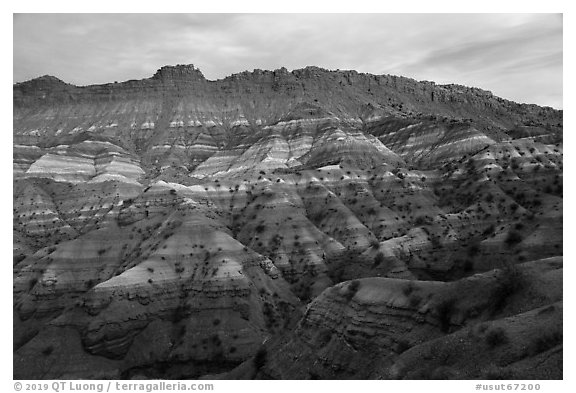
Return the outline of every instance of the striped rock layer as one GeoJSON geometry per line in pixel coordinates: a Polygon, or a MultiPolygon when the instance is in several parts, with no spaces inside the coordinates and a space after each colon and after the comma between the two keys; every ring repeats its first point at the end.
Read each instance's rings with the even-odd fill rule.
{"type": "MultiPolygon", "coordinates": [[[[456,352],[450,364],[422,357],[440,340],[459,340],[463,331],[486,340],[475,325],[521,332],[522,341],[509,340],[499,357],[514,359],[496,371],[517,377],[527,376],[540,356],[554,349],[548,364],[558,357],[557,334],[539,348],[521,356],[514,352],[542,327],[556,328],[561,317],[561,295],[556,292],[561,265],[563,218],[562,111],[507,101],[480,89],[310,67],[304,69],[246,72],[210,82],[193,66],[162,67],[152,78],[79,88],[49,76],[14,85],[13,166],[14,378],[193,378],[217,374],[235,378],[412,378],[439,374],[464,378],[486,377],[491,356],[458,369],[456,352]],[[526,284],[507,296],[497,308],[476,299],[496,291],[517,264],[526,284]],[[281,354],[261,365],[262,350],[281,354]],[[547,316],[537,323],[540,311],[547,316]]],[[[559,377],[550,365],[542,377],[559,377]]]]}

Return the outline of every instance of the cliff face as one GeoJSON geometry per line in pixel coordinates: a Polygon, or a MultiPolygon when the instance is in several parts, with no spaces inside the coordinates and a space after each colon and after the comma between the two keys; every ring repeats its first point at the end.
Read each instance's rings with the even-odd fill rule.
{"type": "MultiPolygon", "coordinates": [[[[14,85],[13,161],[14,169],[14,370],[17,378],[194,377],[237,369],[226,375],[288,378],[337,377],[321,367],[306,375],[308,361],[346,370],[346,377],[408,378],[416,357],[398,356],[397,348],[406,329],[413,331],[410,346],[446,337],[446,320],[407,301],[401,287],[410,284],[426,293],[428,309],[454,295],[451,288],[476,273],[493,274],[493,269],[562,254],[562,113],[553,109],[513,103],[479,89],[346,71],[328,71],[313,66],[306,69],[245,72],[210,82],[193,66],[163,67],[150,79],[77,88],[50,76],[14,85]],[[265,340],[268,350],[284,354],[260,371],[250,369],[251,359],[265,340]],[[383,347],[374,370],[363,366],[363,348],[383,347]],[[308,329],[317,325],[343,339],[328,345],[308,329]],[[363,290],[349,299],[343,281],[360,278],[363,290]],[[306,353],[306,362],[292,362],[297,353],[306,353]],[[354,352],[345,352],[346,343],[353,343],[354,352]]],[[[529,307],[485,316],[486,303],[473,306],[483,317],[450,324],[451,329],[501,319],[562,300],[560,294],[524,292],[520,295],[529,307]]],[[[557,265],[541,262],[530,262],[538,268],[561,272],[557,265]]],[[[450,371],[465,379],[479,375],[465,370],[450,371]]],[[[530,368],[518,362],[514,376],[530,368]]]]}

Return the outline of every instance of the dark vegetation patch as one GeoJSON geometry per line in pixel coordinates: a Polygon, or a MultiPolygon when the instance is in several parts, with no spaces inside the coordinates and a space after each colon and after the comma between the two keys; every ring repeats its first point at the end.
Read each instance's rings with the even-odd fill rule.
{"type": "Polygon", "coordinates": [[[360,281],[356,280],[353,280],[347,285],[346,290],[344,296],[347,301],[350,301],[355,295],[358,291],[360,287],[360,281]]]}
{"type": "Polygon", "coordinates": [[[496,327],[491,329],[486,333],[485,340],[486,344],[491,348],[493,348],[505,344],[509,341],[506,331],[500,327],[496,327]]]}

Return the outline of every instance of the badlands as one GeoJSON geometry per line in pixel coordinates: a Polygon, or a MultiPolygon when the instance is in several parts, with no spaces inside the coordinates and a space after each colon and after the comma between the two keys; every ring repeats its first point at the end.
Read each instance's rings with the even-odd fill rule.
{"type": "Polygon", "coordinates": [[[416,81],[408,78],[317,68],[244,72],[211,82],[193,65],[162,66],[150,79],[77,87],[48,75],[13,85],[13,362],[15,379],[120,379],[143,378],[196,379],[562,379],[563,165],[563,113],[551,108],[511,102],[477,88],[416,81]]]}

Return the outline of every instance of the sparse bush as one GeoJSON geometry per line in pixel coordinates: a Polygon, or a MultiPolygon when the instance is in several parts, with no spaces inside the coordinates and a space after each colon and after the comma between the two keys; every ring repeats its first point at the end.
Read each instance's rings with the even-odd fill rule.
{"type": "Polygon", "coordinates": [[[374,259],[374,263],[373,267],[376,267],[380,265],[384,262],[385,258],[383,253],[382,252],[378,252],[375,257],[374,259]]]}
{"type": "Polygon", "coordinates": [[[519,243],[523,240],[522,236],[519,232],[512,230],[508,233],[508,234],[505,240],[505,244],[509,247],[511,247],[519,243]]]}
{"type": "Polygon", "coordinates": [[[211,342],[216,346],[221,346],[222,342],[220,338],[217,334],[213,334],[210,338],[211,342]]]}
{"type": "Polygon", "coordinates": [[[402,289],[403,294],[406,296],[408,296],[413,293],[416,288],[415,287],[414,283],[411,281],[409,281],[402,289]]]}
{"type": "Polygon", "coordinates": [[[45,356],[48,356],[53,352],[54,348],[52,345],[50,345],[48,346],[42,350],[42,354],[45,356]]]}
{"type": "Polygon", "coordinates": [[[332,331],[328,329],[322,329],[319,333],[317,337],[318,342],[320,346],[321,347],[322,347],[329,343],[332,337],[332,331]]]}
{"type": "Polygon", "coordinates": [[[350,301],[358,291],[360,287],[360,282],[357,280],[352,280],[348,285],[346,289],[346,292],[344,296],[348,302],[349,301],[350,301]]]}
{"type": "Polygon", "coordinates": [[[435,236],[431,236],[430,239],[432,246],[435,249],[442,248],[442,244],[439,237],[435,236]]]}
{"type": "Polygon", "coordinates": [[[488,236],[494,233],[495,231],[495,226],[493,225],[491,225],[483,231],[482,235],[484,236],[488,236]]]}
{"type": "Polygon", "coordinates": [[[396,353],[400,354],[411,348],[411,346],[412,346],[408,340],[400,338],[396,343],[395,348],[396,353]]]}
{"type": "Polygon", "coordinates": [[[13,258],[13,264],[15,265],[19,263],[26,258],[26,256],[21,254],[19,255],[15,255],[13,258]]]}
{"type": "Polygon", "coordinates": [[[265,364],[267,360],[267,351],[265,347],[261,347],[256,353],[255,357],[254,358],[254,365],[257,370],[260,370],[265,364]]]}
{"type": "Polygon", "coordinates": [[[418,216],[414,221],[414,225],[417,226],[431,225],[432,223],[432,219],[426,216],[418,216]]]}
{"type": "Polygon", "coordinates": [[[502,270],[499,280],[490,296],[490,303],[492,306],[492,314],[496,313],[502,310],[506,305],[510,297],[524,287],[526,281],[524,276],[517,266],[512,264],[507,264],[502,270]]]}
{"type": "Polygon", "coordinates": [[[409,302],[410,306],[414,308],[420,304],[422,300],[422,296],[421,296],[416,293],[411,293],[409,296],[409,302]]]}
{"type": "Polygon", "coordinates": [[[471,256],[475,256],[480,252],[480,248],[478,244],[473,244],[469,246],[468,251],[468,255],[471,256]]]}
{"type": "Polygon", "coordinates": [[[178,322],[186,318],[190,315],[190,307],[188,304],[184,304],[179,306],[174,310],[174,313],[173,318],[175,322],[178,322]]]}
{"type": "Polygon", "coordinates": [[[530,345],[527,351],[528,354],[532,356],[546,351],[562,343],[563,341],[563,335],[561,331],[557,330],[551,332],[543,331],[541,335],[535,339],[530,345]]]}
{"type": "Polygon", "coordinates": [[[496,327],[490,330],[489,330],[485,337],[486,344],[491,348],[493,348],[504,344],[508,342],[508,337],[505,330],[500,327],[496,327]]]}
{"type": "Polygon", "coordinates": [[[442,331],[446,333],[449,332],[451,323],[452,316],[455,311],[455,299],[445,299],[439,303],[436,307],[436,313],[440,323],[440,327],[442,331]]]}
{"type": "Polygon", "coordinates": [[[37,278],[32,278],[29,282],[29,288],[30,290],[37,284],[38,280],[37,278]]]}
{"type": "Polygon", "coordinates": [[[463,268],[465,272],[469,272],[473,270],[474,268],[474,263],[472,260],[468,259],[466,260],[465,260],[463,264],[463,268]]]}

